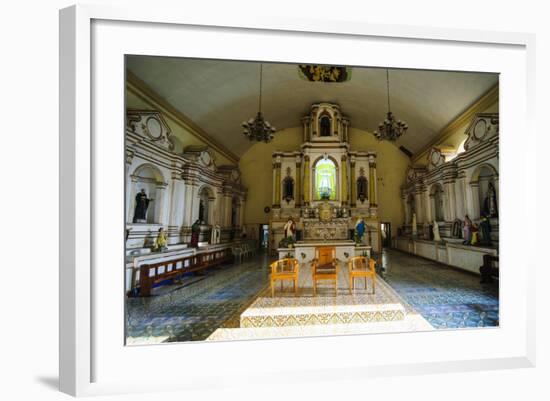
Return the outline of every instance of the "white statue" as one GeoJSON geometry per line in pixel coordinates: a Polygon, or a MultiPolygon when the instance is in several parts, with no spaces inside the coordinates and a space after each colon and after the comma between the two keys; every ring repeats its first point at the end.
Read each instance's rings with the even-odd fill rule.
{"type": "Polygon", "coordinates": [[[433,226],[432,230],[433,230],[434,241],[436,242],[440,242],[441,240],[441,238],[439,232],[439,227],[437,221],[434,220],[433,222],[433,226]]]}
{"type": "Polygon", "coordinates": [[[415,236],[417,235],[417,224],[416,213],[413,213],[412,218],[412,235],[415,236]]]}
{"type": "Polygon", "coordinates": [[[218,224],[214,225],[211,231],[211,244],[216,244],[220,243],[221,232],[221,228],[218,224]]]}

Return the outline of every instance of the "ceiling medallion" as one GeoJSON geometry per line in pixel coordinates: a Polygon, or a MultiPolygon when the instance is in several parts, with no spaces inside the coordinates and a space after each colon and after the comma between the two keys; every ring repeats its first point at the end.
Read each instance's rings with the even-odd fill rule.
{"type": "Polygon", "coordinates": [[[387,89],[388,111],[387,115],[385,120],[378,125],[378,130],[374,131],[375,137],[379,140],[384,140],[395,141],[407,131],[408,127],[407,123],[403,121],[396,119],[391,111],[390,104],[389,76],[389,71],[387,68],[386,72],[387,78],[387,89]]]}
{"type": "Polygon", "coordinates": [[[351,79],[351,68],[347,67],[339,66],[306,65],[299,65],[299,71],[301,78],[311,82],[321,82],[336,83],[348,81],[351,79]]]}
{"type": "Polygon", "coordinates": [[[242,127],[244,128],[243,134],[251,141],[255,140],[259,142],[262,141],[266,143],[270,142],[273,138],[273,134],[276,129],[266,120],[265,120],[261,111],[262,97],[262,74],[263,66],[264,65],[260,64],[260,81],[259,104],[259,110],[255,118],[249,120],[242,123],[242,127]]]}

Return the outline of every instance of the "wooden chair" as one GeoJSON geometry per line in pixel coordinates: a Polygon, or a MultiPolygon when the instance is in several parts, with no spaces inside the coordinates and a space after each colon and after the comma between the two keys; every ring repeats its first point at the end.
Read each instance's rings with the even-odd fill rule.
{"type": "Polygon", "coordinates": [[[365,280],[365,289],[367,289],[367,278],[371,277],[373,285],[373,295],[375,291],[376,269],[375,271],[376,261],[373,259],[371,259],[364,256],[357,256],[349,259],[348,264],[350,284],[350,295],[355,288],[354,283],[354,279],[357,277],[363,277],[365,280]]]}
{"type": "Polygon", "coordinates": [[[297,295],[298,289],[299,263],[296,259],[292,258],[284,258],[286,259],[281,259],[274,262],[270,265],[271,268],[270,281],[272,297],[274,297],[275,289],[275,285],[276,281],[281,281],[281,290],[282,288],[284,280],[292,280],[294,288],[295,295],[297,295]]]}
{"type": "Polygon", "coordinates": [[[317,280],[329,280],[334,282],[334,287],[335,295],[337,295],[338,289],[338,272],[339,262],[335,256],[335,248],[331,248],[329,249],[321,249],[323,250],[316,249],[316,258],[311,262],[312,270],[312,275],[313,293],[315,297],[317,293],[317,280]]]}

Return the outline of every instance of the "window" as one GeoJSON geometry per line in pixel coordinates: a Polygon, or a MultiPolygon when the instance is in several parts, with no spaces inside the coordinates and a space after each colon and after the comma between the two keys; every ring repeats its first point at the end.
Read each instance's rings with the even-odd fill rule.
{"type": "Polygon", "coordinates": [[[332,160],[328,159],[321,159],[316,163],[315,170],[315,187],[317,199],[321,199],[336,200],[336,166],[332,160]]]}

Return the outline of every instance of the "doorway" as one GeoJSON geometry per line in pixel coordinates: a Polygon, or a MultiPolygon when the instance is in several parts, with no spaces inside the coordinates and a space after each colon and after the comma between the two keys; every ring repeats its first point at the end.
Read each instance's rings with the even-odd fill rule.
{"type": "Polygon", "coordinates": [[[391,223],[389,222],[381,222],[381,228],[380,226],[381,232],[382,244],[382,248],[391,248],[391,223]]]}
{"type": "Polygon", "coordinates": [[[269,245],[269,225],[267,224],[260,224],[259,229],[259,245],[260,249],[262,249],[267,250],[269,245]]]}

